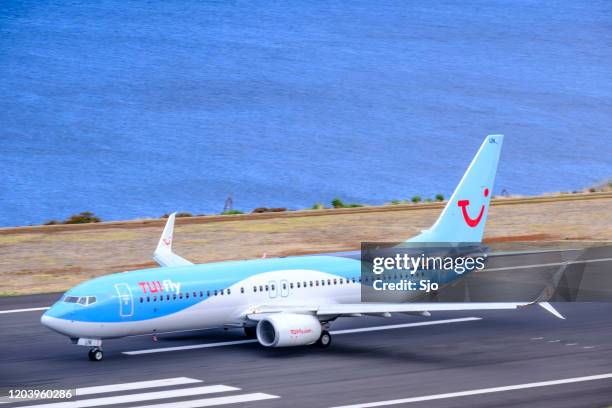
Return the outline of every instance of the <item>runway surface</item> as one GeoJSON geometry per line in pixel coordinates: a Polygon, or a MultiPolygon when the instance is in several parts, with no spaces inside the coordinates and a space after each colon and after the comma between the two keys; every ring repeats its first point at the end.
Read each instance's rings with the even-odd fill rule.
{"type": "MultiPolygon", "coordinates": [[[[335,333],[331,348],[304,347],[283,349],[266,349],[246,339],[239,330],[211,330],[160,335],[158,343],[145,336],[105,342],[105,361],[91,363],[87,358],[87,349],[73,345],[64,337],[48,330],[39,323],[40,310],[0,314],[0,386],[5,394],[7,389],[77,389],[77,398],[57,405],[60,401],[28,401],[0,404],[4,407],[158,406],[164,407],[216,406],[291,407],[333,407],[374,403],[368,406],[486,407],[598,407],[612,405],[612,303],[560,303],[555,305],[567,320],[560,320],[536,305],[516,311],[435,313],[431,318],[402,316],[387,318],[369,317],[340,319],[331,326],[335,333]]],[[[0,310],[26,309],[51,305],[61,294],[0,298],[0,310]]]]}

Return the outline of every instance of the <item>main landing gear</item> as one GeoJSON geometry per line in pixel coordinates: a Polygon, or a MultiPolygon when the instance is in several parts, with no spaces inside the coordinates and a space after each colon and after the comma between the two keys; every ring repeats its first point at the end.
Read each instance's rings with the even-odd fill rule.
{"type": "Polygon", "coordinates": [[[317,346],[322,348],[326,348],[330,346],[332,341],[332,339],[331,335],[327,330],[323,330],[319,338],[316,343],[317,346]]]}
{"type": "Polygon", "coordinates": [[[90,348],[88,355],[89,359],[92,361],[101,361],[103,358],[103,352],[101,348],[95,347],[91,349],[90,348]]]}

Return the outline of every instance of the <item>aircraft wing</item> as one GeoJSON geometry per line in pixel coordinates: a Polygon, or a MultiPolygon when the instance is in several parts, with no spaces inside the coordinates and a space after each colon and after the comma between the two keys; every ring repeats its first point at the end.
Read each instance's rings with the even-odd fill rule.
{"type": "Polygon", "coordinates": [[[174,253],[172,249],[173,232],[176,213],[172,213],[168,218],[168,219],[157,247],[153,255],[154,260],[164,267],[181,266],[192,265],[191,262],[174,253]]]}
{"type": "MultiPolygon", "coordinates": [[[[428,316],[431,311],[463,311],[486,310],[504,310],[513,309],[534,304],[535,303],[483,302],[460,302],[446,303],[442,302],[420,303],[367,303],[345,304],[300,305],[276,306],[263,306],[257,307],[247,313],[247,318],[251,320],[258,320],[266,314],[275,313],[286,313],[313,314],[323,319],[339,317],[354,317],[364,315],[376,315],[388,317],[393,313],[421,314],[428,316]]],[[[563,319],[562,315],[547,302],[536,303],[557,317],[563,319]]]]}

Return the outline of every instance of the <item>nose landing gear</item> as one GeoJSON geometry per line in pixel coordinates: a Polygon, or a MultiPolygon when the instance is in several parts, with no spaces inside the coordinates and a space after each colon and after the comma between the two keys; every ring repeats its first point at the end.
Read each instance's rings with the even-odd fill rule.
{"type": "Polygon", "coordinates": [[[103,358],[103,350],[97,347],[93,347],[95,348],[90,349],[88,355],[89,359],[92,361],[101,361],[103,358]]]}

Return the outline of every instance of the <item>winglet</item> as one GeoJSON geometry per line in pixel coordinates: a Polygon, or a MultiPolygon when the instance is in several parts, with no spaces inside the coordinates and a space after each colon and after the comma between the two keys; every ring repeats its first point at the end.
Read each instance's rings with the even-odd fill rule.
{"type": "Polygon", "coordinates": [[[561,319],[565,319],[565,317],[558,312],[550,303],[546,302],[538,302],[537,304],[555,316],[561,319]]]}
{"type": "Polygon", "coordinates": [[[162,266],[179,266],[192,265],[192,263],[172,252],[173,233],[176,213],[172,213],[168,218],[156,249],[153,255],[154,260],[162,266]]]}

